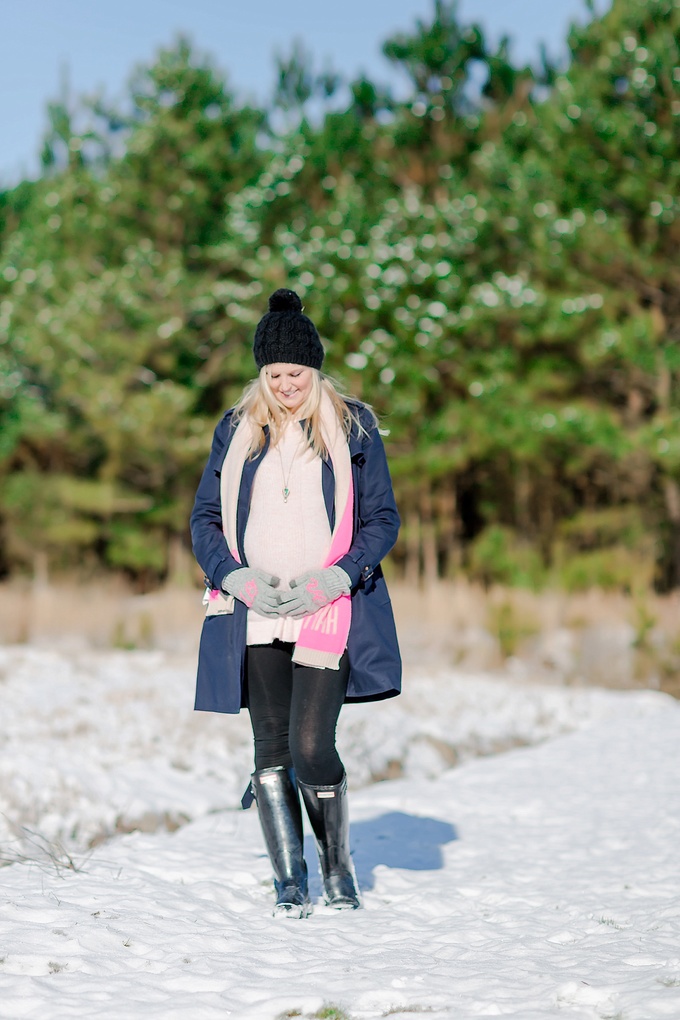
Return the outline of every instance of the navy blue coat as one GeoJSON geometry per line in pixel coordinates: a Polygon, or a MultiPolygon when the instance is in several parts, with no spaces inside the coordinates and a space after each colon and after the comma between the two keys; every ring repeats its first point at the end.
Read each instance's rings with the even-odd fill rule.
{"type": "MultiPolygon", "coordinates": [[[[348,641],[349,675],[346,702],[378,700],[399,694],[401,686],[401,662],[392,609],[380,562],[395,544],[400,524],[382,440],[363,404],[355,403],[352,408],[359,413],[366,434],[353,427],[349,440],[355,498],[353,538],[349,552],[337,562],[350,577],[352,585],[352,619],[348,641]]],[[[212,450],[200,481],[190,521],[194,553],[210,588],[219,589],[226,574],[246,564],[244,540],[254,476],[269,445],[269,435],[260,453],[244,465],[237,509],[237,540],[240,563],[230,554],[222,529],[220,490],[221,468],[234,431],[231,409],[223,416],[214,433],[212,450]]],[[[205,616],[200,642],[195,706],[196,710],[237,714],[244,705],[244,664],[246,644],[247,609],[243,603],[235,599],[233,614],[205,616]]],[[[322,462],[322,485],[330,526],[334,526],[334,476],[331,461],[322,462]]]]}

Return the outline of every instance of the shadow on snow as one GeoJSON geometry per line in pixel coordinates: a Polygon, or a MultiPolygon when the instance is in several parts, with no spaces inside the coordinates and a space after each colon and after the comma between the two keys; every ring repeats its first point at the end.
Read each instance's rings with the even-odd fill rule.
{"type": "MultiPolygon", "coordinates": [[[[352,854],[360,888],[367,891],[374,887],[374,870],[379,864],[390,868],[420,871],[438,870],[444,866],[442,847],[458,838],[455,826],[441,820],[392,811],[366,821],[352,822],[351,827],[352,854]]],[[[305,856],[310,865],[310,893],[320,895],[320,881],[313,865],[316,855],[313,837],[307,836],[305,840],[305,856]]]]}

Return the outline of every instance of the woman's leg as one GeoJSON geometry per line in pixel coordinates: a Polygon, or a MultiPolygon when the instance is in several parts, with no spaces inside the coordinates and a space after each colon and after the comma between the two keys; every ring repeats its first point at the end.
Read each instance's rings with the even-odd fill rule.
{"type": "Polygon", "coordinates": [[[344,774],[344,768],[336,749],[336,729],[338,717],[345,698],[349,671],[348,657],[345,652],[338,670],[321,669],[293,664],[292,691],[288,738],[291,757],[299,780],[307,784],[318,785],[332,785],[340,782],[344,774]]]}
{"type": "Polygon", "coordinates": [[[251,779],[251,788],[256,800],[263,836],[275,877],[276,899],[273,915],[290,918],[305,918],[312,910],[308,892],[307,869],[304,859],[302,817],[296,779],[288,745],[288,726],[292,685],[291,647],[280,646],[252,646],[247,649],[246,669],[247,699],[255,740],[255,770],[251,779]]]}
{"type": "Polygon", "coordinates": [[[246,665],[247,705],[251,719],[254,737],[256,770],[278,766],[291,767],[292,761],[289,745],[289,725],[293,686],[292,645],[278,642],[272,645],[248,646],[246,653],[246,665]]]}
{"type": "Polygon", "coordinates": [[[350,853],[346,775],[335,746],[336,724],[346,693],[349,670],[347,654],[344,654],[338,671],[298,666],[294,667],[289,737],[290,749],[298,776],[298,782],[316,840],[324,887],[326,902],[336,909],[357,909],[360,905],[360,897],[350,853]]]}

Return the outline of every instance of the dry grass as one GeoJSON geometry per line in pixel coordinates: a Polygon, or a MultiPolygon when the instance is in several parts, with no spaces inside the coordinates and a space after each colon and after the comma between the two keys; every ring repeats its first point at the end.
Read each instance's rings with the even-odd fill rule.
{"type": "Polygon", "coordinates": [[[43,647],[143,648],[190,649],[197,644],[203,613],[201,602],[202,592],[194,589],[168,587],[147,595],[135,595],[117,580],[104,580],[97,584],[80,585],[66,581],[51,585],[35,585],[25,582],[16,582],[0,585],[0,644],[33,644],[43,647]]]}
{"type": "Polygon", "coordinates": [[[448,626],[465,627],[483,625],[491,608],[509,602],[518,616],[533,620],[541,632],[562,627],[579,627],[630,621],[636,614],[636,607],[643,604],[660,624],[677,630],[680,623],[680,592],[664,596],[647,593],[643,596],[634,596],[595,589],[579,593],[570,593],[554,590],[535,592],[528,590],[494,586],[490,590],[464,580],[442,583],[414,593],[401,584],[391,582],[390,589],[395,609],[409,615],[413,614],[435,628],[448,626]]]}
{"type": "Polygon", "coordinates": [[[398,585],[391,587],[400,634],[407,649],[425,661],[445,662],[467,668],[493,669],[507,667],[509,659],[520,672],[523,665],[527,677],[551,682],[594,683],[612,687],[647,687],[662,689],[680,698],[680,591],[664,596],[649,592],[630,595],[592,590],[580,594],[554,590],[538,592],[497,586],[488,590],[463,580],[442,583],[416,593],[398,585]]]}
{"type": "MultiPolygon", "coordinates": [[[[495,669],[523,662],[532,677],[555,682],[596,682],[618,687],[635,686],[659,687],[680,696],[680,592],[663,597],[650,593],[633,596],[598,591],[573,594],[557,591],[535,592],[497,587],[488,590],[460,579],[417,590],[395,581],[390,586],[404,657],[408,665],[457,665],[465,669],[495,669]]],[[[66,581],[47,586],[18,581],[0,585],[0,644],[24,643],[57,648],[158,648],[188,652],[196,650],[203,616],[199,588],[170,586],[148,595],[134,595],[119,581],[107,579],[97,584],[80,585],[66,581]]]]}

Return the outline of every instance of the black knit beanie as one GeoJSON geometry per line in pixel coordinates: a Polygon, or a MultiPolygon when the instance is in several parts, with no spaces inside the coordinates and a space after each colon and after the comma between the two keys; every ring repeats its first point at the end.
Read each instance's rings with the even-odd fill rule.
{"type": "Polygon", "coordinates": [[[320,369],[324,358],[324,351],[316,328],[310,319],[302,313],[302,304],[300,298],[293,290],[279,289],[269,297],[269,311],[261,319],[256,329],[253,347],[253,353],[258,369],[266,365],[277,363],[295,364],[320,369]]]}

